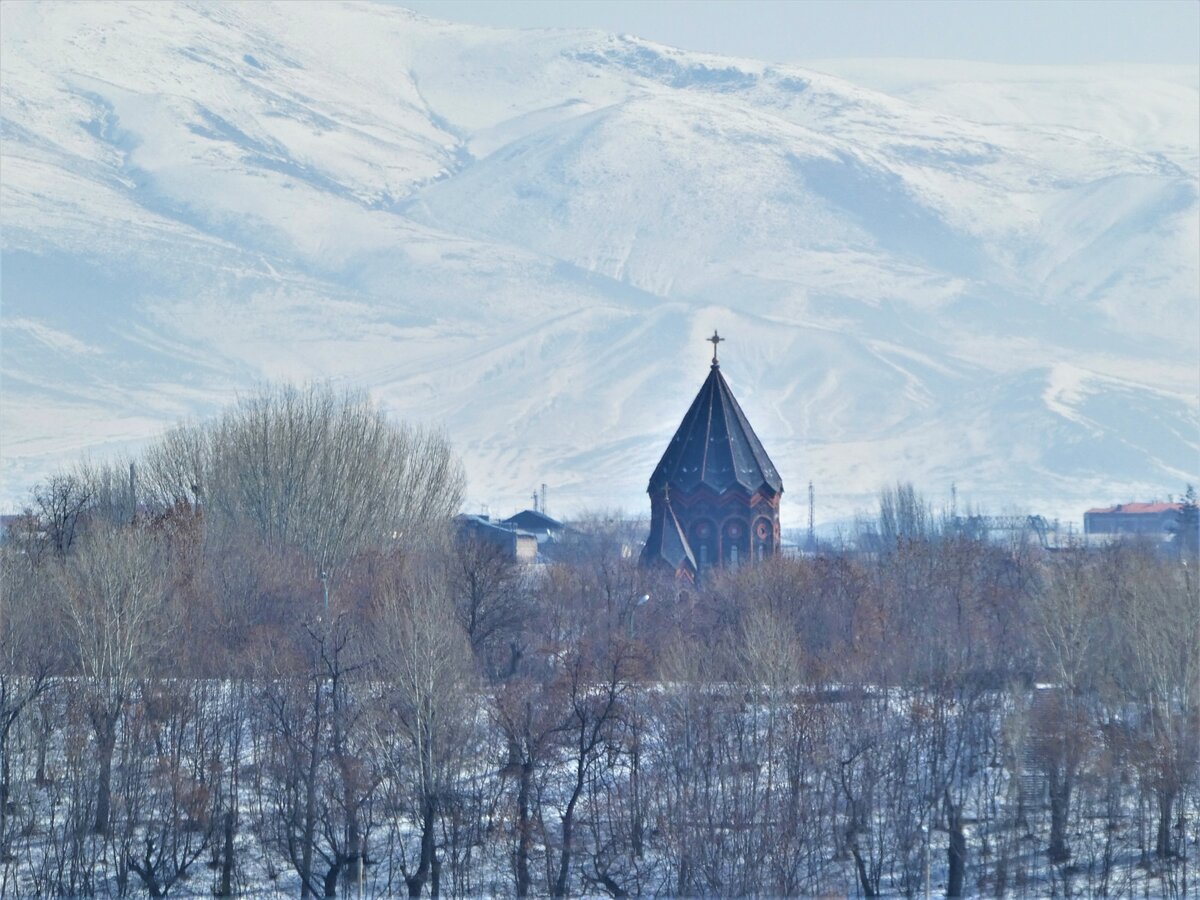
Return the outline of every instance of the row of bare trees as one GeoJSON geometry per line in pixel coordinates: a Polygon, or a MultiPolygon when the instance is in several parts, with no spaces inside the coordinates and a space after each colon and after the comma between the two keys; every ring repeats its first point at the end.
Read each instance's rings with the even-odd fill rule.
{"type": "Polygon", "coordinates": [[[929,529],[893,504],[887,539],[870,553],[773,560],[688,587],[636,569],[626,536],[604,519],[582,524],[556,564],[521,569],[490,545],[457,540],[444,526],[462,491],[460,470],[441,437],[391,426],[362,398],[285,388],[245,402],[213,425],[181,427],[129,469],[77,469],[36,492],[26,526],[3,547],[0,691],[0,892],[7,896],[153,895],[548,896],[922,895],[927,884],[944,896],[1188,895],[1199,834],[1200,618],[1193,569],[1142,544],[1048,554],[1025,544],[1002,546],[929,529]]]}

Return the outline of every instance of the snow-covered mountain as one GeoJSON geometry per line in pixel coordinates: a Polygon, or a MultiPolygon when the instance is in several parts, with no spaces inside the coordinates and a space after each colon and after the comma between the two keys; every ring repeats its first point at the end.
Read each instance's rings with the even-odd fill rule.
{"type": "Polygon", "coordinates": [[[263,378],[323,378],[368,388],[395,416],[445,424],[469,468],[471,501],[508,513],[545,482],[555,514],[616,505],[645,513],[645,480],[707,371],[707,334],[723,332],[722,368],[785,480],[784,524],[801,524],[808,480],[816,482],[819,520],[867,506],[882,483],[910,479],[936,499],[957,482],[960,497],[995,510],[1015,508],[1073,517],[1093,503],[1161,496],[1200,479],[1200,67],[1021,68],[954,63],[827,61],[808,68],[702,55],[600,32],[499,30],[434,21],[388,4],[146,4],[4,4],[0,9],[3,503],[11,506],[56,462],[135,446],[179,419],[207,416],[263,378]]]}

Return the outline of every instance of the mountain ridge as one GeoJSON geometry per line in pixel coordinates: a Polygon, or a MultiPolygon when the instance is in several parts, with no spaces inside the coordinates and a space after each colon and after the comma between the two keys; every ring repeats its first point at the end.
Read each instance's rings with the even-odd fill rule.
{"type": "Polygon", "coordinates": [[[813,69],[700,54],[594,31],[519,32],[445,23],[384,5],[120,4],[66,14],[60,7],[4,7],[2,81],[3,433],[0,494],[11,506],[52,465],[89,446],[97,453],[135,446],[176,419],[208,415],[263,378],[326,379],[366,389],[395,416],[443,423],[468,465],[471,503],[514,509],[544,481],[561,511],[614,504],[644,513],[646,478],[706,373],[703,339],[717,326],[728,338],[722,368],[785,480],[784,520],[800,521],[803,483],[816,481],[823,519],[867,507],[879,485],[906,478],[935,496],[956,482],[960,495],[994,508],[1018,505],[1064,518],[1099,502],[1162,495],[1200,477],[1200,335],[1196,139],[1185,141],[1189,95],[1175,75],[1141,74],[1146,110],[1135,110],[1118,66],[1094,75],[1099,84],[1123,84],[1110,110],[1090,88],[1083,93],[1099,125],[1048,124],[1079,88],[1078,72],[1035,72],[1038,105],[1016,110],[1013,67],[985,82],[900,72],[897,97],[813,69]],[[993,122],[964,119],[971,95],[993,122]],[[1144,111],[1159,128],[1135,131],[1144,111]]]}

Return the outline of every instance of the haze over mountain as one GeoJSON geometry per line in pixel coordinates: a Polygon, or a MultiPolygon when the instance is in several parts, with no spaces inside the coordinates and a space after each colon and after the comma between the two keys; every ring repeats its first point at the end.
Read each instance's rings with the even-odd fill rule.
{"type": "Polygon", "coordinates": [[[708,370],[707,334],[722,331],[722,369],[785,481],[784,525],[801,525],[807,480],[816,482],[819,520],[869,506],[880,485],[905,478],[939,499],[957,482],[960,498],[986,507],[1077,517],[1087,505],[1175,493],[1200,478],[1200,74],[1198,66],[1012,67],[964,63],[827,61],[808,68],[702,55],[601,32],[500,30],[438,22],[387,4],[4,4],[0,9],[0,87],[3,328],[2,505],[16,506],[32,483],[85,448],[96,456],[137,445],[182,418],[205,417],[263,379],[326,379],[368,389],[396,417],[444,424],[466,462],[471,502],[508,514],[545,481],[554,514],[618,505],[644,515],[646,479],[708,370]]]}

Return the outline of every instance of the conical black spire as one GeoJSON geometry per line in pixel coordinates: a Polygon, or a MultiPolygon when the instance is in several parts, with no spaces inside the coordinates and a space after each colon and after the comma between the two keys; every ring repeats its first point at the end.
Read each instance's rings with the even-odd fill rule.
{"type": "Polygon", "coordinates": [[[760,492],[769,495],[780,494],[784,488],[779,475],[732,393],[714,358],[709,375],[690,407],[650,479],[648,491],[654,493],[668,487],[673,491],[690,492],[703,485],[719,495],[735,487],[749,494],[760,492]]]}

